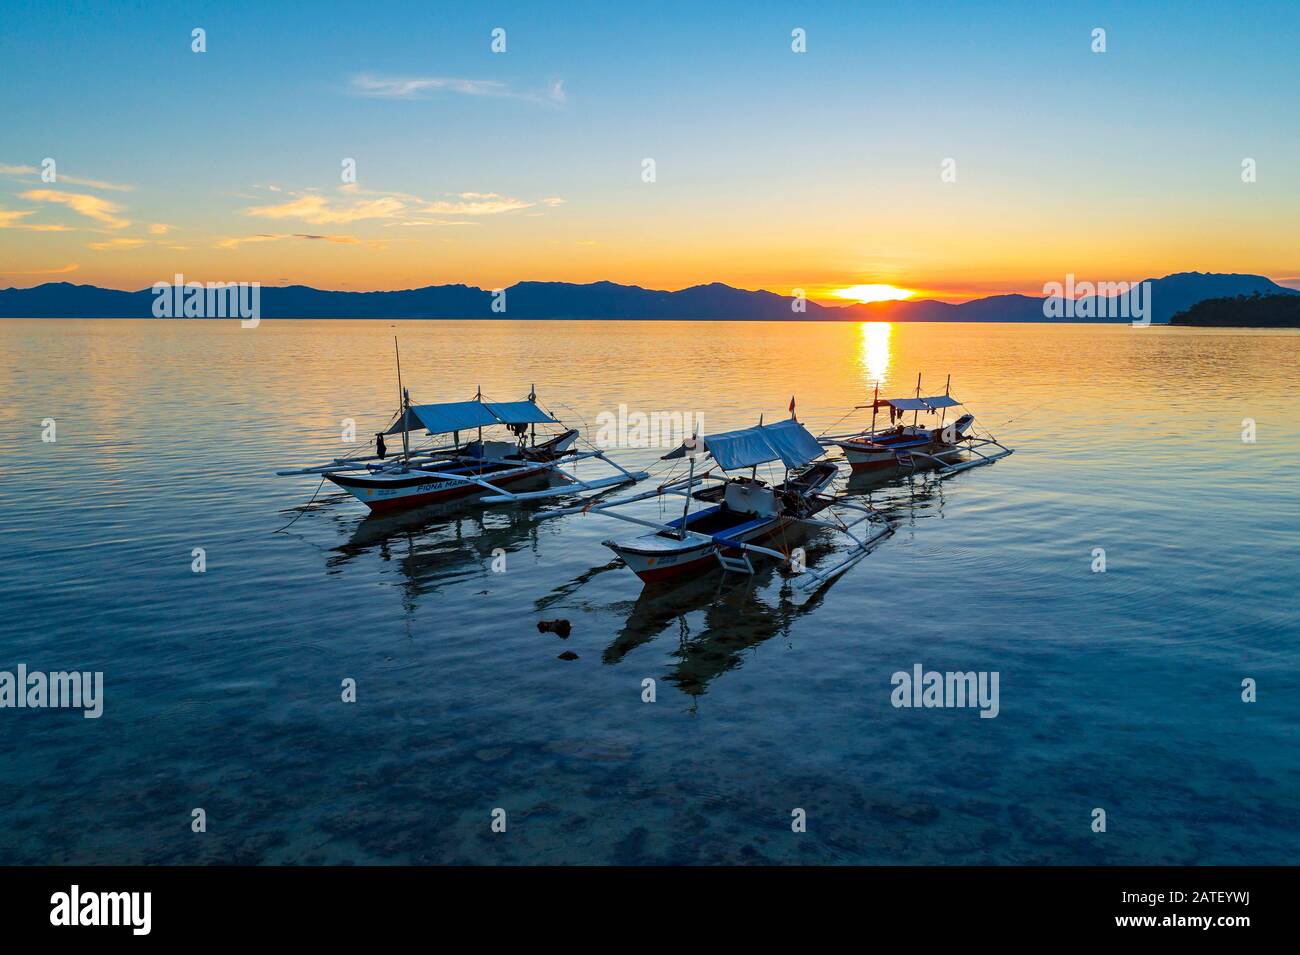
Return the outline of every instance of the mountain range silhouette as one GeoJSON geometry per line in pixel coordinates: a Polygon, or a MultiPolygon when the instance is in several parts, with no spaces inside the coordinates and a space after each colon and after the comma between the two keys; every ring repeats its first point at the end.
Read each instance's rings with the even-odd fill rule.
{"type": "MultiPolygon", "coordinates": [[[[1061,321],[1044,317],[1043,298],[1015,294],[995,295],[954,304],[929,299],[830,306],[807,302],[805,312],[793,311],[792,298],[761,290],[742,290],[718,283],[665,292],[604,281],[587,284],[556,282],[520,282],[505,289],[505,312],[493,311],[494,291],[459,284],[374,292],[329,291],[301,285],[262,287],[260,295],[261,318],[469,319],[545,319],[734,320],[1024,322],[1061,321]]],[[[155,296],[150,288],[133,292],[62,282],[0,290],[0,317],[43,318],[152,318],[155,296]]],[[[1151,322],[1167,323],[1173,315],[1207,299],[1259,294],[1300,294],[1259,275],[1183,272],[1151,280],[1151,322]]],[[[1067,321],[1128,322],[1129,318],[1073,319],[1067,321]]]]}

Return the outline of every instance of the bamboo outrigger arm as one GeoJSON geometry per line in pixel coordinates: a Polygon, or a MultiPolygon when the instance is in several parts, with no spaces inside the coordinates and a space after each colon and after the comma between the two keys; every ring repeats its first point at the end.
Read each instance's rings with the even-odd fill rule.
{"type": "Polygon", "coordinates": [[[580,480],[555,467],[555,473],[560,473],[572,480],[575,484],[529,492],[514,493],[494,488],[495,493],[481,498],[483,503],[506,503],[518,501],[539,499],[574,494],[580,491],[593,490],[617,486],[643,479],[649,474],[629,472],[628,476],[612,476],[591,481],[580,480]]]}
{"type": "Polygon", "coordinates": [[[998,453],[985,454],[977,450],[974,444],[958,447],[932,455],[917,451],[909,452],[912,456],[926,459],[934,462],[937,466],[937,472],[940,477],[946,477],[956,473],[992,463],[1013,453],[1015,449],[1010,449],[991,439],[985,439],[977,446],[982,447],[992,444],[1001,449],[998,453]],[[942,460],[942,458],[963,451],[968,451],[977,456],[977,460],[952,463],[942,460]]]}
{"type": "MultiPolygon", "coordinates": [[[[682,494],[681,485],[688,484],[688,478],[682,477],[653,489],[627,496],[594,504],[590,502],[556,510],[540,516],[551,517],[591,511],[604,511],[609,508],[618,506],[667,494],[682,494]]],[[[668,526],[638,521],[631,522],[643,523],[663,529],[677,530],[668,526]]],[[[607,516],[631,521],[627,516],[614,513],[607,516]]],[[[648,477],[648,474],[643,474],[638,480],[648,477]]],[[[698,475],[695,480],[700,480],[698,475]]]]}
{"type": "Polygon", "coordinates": [[[855,543],[850,553],[837,564],[825,570],[806,568],[801,572],[801,581],[796,585],[805,590],[823,585],[844,572],[873,549],[873,545],[894,532],[895,528],[891,523],[885,522],[875,533],[862,540],[847,529],[872,518],[865,517],[844,527],[810,518],[800,519],[801,523],[824,527],[843,532],[855,543]]]}

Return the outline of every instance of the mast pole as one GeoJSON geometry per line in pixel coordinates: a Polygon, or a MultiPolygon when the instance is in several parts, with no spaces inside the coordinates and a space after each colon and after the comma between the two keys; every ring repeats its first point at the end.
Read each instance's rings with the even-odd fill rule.
{"type": "MultiPolygon", "coordinates": [[[[404,424],[409,424],[409,413],[410,407],[409,392],[403,388],[403,418],[404,424]]],[[[409,461],[411,453],[409,446],[409,429],[403,431],[403,445],[404,453],[409,461]]]]}
{"type": "MultiPolygon", "coordinates": [[[[477,386],[476,398],[481,404],[482,400],[481,385],[477,386]]],[[[478,440],[481,446],[482,440],[482,429],[481,425],[478,429],[478,440]]]]}
{"type": "MultiPolygon", "coordinates": [[[[921,375],[919,372],[915,398],[919,399],[921,391],[921,375]]],[[[914,418],[913,427],[917,427],[919,416],[919,409],[914,411],[914,418]]]]}
{"type": "Polygon", "coordinates": [[[400,351],[397,336],[394,336],[395,351],[399,392],[400,413],[402,424],[403,456],[409,461],[410,454],[409,443],[409,396],[403,386],[400,365],[400,351]]]}
{"type": "MultiPolygon", "coordinates": [[[[678,540],[684,540],[687,532],[687,518],[692,497],[694,480],[693,477],[695,465],[695,456],[693,452],[689,456],[689,466],[688,483],[685,503],[682,516],[682,522],[678,536],[678,540]]],[[[694,435],[692,440],[694,443],[694,435]]]]}
{"type": "Polygon", "coordinates": [[[396,361],[397,377],[399,389],[399,409],[402,404],[402,383],[400,365],[400,351],[397,336],[394,336],[394,341],[396,361]]]}
{"type": "MultiPolygon", "coordinates": [[[[945,397],[950,397],[950,390],[951,374],[949,373],[945,386],[945,397]]],[[[939,426],[941,431],[946,417],[946,406],[941,411],[941,417],[939,426]]]]}
{"type": "MultiPolygon", "coordinates": [[[[536,446],[535,423],[530,423],[530,431],[531,445],[535,447],[536,446]]],[[[529,401],[535,403],[536,401],[536,394],[535,383],[530,385],[529,401]]]]}
{"type": "Polygon", "coordinates": [[[875,386],[873,397],[871,433],[874,438],[876,427],[879,386],[879,380],[877,379],[875,386]]]}

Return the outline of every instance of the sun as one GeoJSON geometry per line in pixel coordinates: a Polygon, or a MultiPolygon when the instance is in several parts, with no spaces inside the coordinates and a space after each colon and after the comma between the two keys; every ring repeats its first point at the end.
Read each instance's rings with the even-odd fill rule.
{"type": "Polygon", "coordinates": [[[886,284],[863,284],[837,290],[832,293],[835,297],[853,300],[863,303],[906,300],[914,294],[913,290],[904,289],[886,284]]]}

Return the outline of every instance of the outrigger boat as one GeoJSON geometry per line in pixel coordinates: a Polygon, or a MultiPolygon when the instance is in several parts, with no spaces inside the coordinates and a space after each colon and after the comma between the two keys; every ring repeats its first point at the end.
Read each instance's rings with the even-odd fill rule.
{"type": "Polygon", "coordinates": [[[966,412],[949,424],[944,423],[948,409],[963,406],[950,393],[951,375],[942,395],[922,396],[920,374],[914,397],[880,399],[878,381],[871,404],[857,407],[872,409],[871,428],[851,434],[826,436],[819,439],[823,445],[840,447],[854,474],[895,467],[910,471],[919,468],[934,468],[943,476],[991,463],[1014,452],[991,436],[981,437],[973,433],[974,415],[966,412]],[[890,427],[877,429],[877,417],[882,409],[888,409],[890,427]],[[940,416],[934,426],[921,425],[918,418],[921,413],[940,416]],[[894,425],[895,419],[902,421],[908,411],[913,413],[913,423],[894,425]],[[965,452],[975,456],[965,460],[952,460],[965,452]]]}
{"type": "Polygon", "coordinates": [[[598,449],[578,450],[579,431],[568,427],[539,443],[536,425],[563,425],[537,405],[535,388],[524,401],[484,402],[481,389],[472,401],[412,405],[408,391],[401,387],[399,362],[399,383],[402,405],[392,424],[381,435],[402,434],[402,452],[387,458],[381,437],[377,437],[377,454],[338,458],[326,465],[276,472],[281,476],[317,474],[348,491],[375,512],[474,497],[488,503],[504,503],[563,495],[632,483],[648,476],[646,472],[630,472],[598,449]],[[599,459],[619,473],[594,480],[583,480],[566,467],[584,459],[599,459]],[[564,479],[564,483],[536,491],[511,492],[508,488],[527,481],[553,476],[564,479]],[[453,443],[412,448],[410,434],[418,430],[436,439],[451,434],[453,443]],[[510,435],[510,440],[483,440],[483,428],[505,427],[510,435]],[[477,431],[477,439],[462,444],[461,432],[477,431]]]}
{"type": "Polygon", "coordinates": [[[801,587],[824,583],[841,573],[869,551],[871,545],[894,529],[873,510],[827,493],[839,470],[834,462],[817,460],[825,452],[814,436],[794,418],[776,423],[698,437],[663,456],[663,460],[689,458],[689,474],[628,497],[552,512],[600,514],[649,528],[649,532],[631,540],[603,542],[646,584],[698,576],[719,568],[726,572],[754,573],[753,557],[772,557],[796,568],[802,575],[801,587]],[[798,566],[787,536],[810,526],[844,533],[852,543],[850,555],[823,572],[798,566]],[[685,497],[682,516],[667,522],[652,521],[617,511],[629,503],[670,495],[685,497]],[[785,479],[777,485],[757,479],[757,466],[779,461],[786,467],[785,479]],[[710,458],[724,474],[696,473],[697,458],[710,458]],[[834,506],[863,513],[847,524],[830,510],[834,506]],[[875,524],[870,534],[860,538],[852,529],[868,521],[875,524]],[[725,471],[749,469],[749,476],[729,477],[725,471]],[[692,513],[692,500],[709,505],[692,513]],[[824,511],[836,517],[832,521],[815,516],[824,511]]]}

